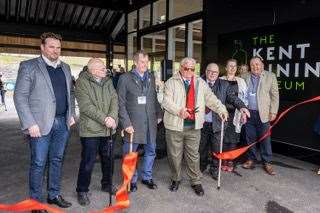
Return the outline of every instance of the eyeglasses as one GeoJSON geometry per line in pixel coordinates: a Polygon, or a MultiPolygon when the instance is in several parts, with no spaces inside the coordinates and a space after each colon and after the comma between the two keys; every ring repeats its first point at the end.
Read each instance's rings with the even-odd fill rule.
{"type": "Polygon", "coordinates": [[[219,72],[218,71],[207,69],[209,70],[205,70],[209,73],[214,74],[219,74],[219,72]]]}
{"type": "Polygon", "coordinates": [[[191,68],[185,67],[183,65],[183,70],[185,71],[189,71],[194,72],[195,70],[195,68],[191,68]]]}

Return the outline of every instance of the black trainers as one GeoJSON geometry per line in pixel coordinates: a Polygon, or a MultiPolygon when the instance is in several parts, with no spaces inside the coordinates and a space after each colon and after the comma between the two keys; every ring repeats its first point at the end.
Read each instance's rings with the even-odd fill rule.
{"type": "Polygon", "coordinates": [[[90,204],[90,199],[89,201],[88,193],[86,192],[78,192],[77,195],[78,203],[82,206],[86,206],[90,204]]]}

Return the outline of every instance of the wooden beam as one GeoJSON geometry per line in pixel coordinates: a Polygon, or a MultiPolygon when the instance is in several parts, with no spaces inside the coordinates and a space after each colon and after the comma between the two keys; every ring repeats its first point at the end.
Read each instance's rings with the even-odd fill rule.
{"type": "Polygon", "coordinates": [[[78,5],[74,5],[72,12],[70,16],[69,22],[68,25],[71,26],[73,22],[73,21],[75,18],[75,14],[77,10],[77,9],[79,6],[78,5]]]}
{"type": "Polygon", "coordinates": [[[26,4],[25,15],[25,19],[27,23],[29,20],[30,14],[30,10],[32,5],[32,1],[30,0],[26,0],[26,4]]]}
{"type": "Polygon", "coordinates": [[[114,13],[114,11],[108,11],[108,14],[105,19],[103,23],[102,21],[101,24],[99,28],[101,30],[106,26],[113,15],[114,13]]]}
{"type": "MultiPolygon", "coordinates": [[[[102,9],[100,7],[98,11],[96,14],[96,15],[93,20],[91,25],[92,27],[93,29],[96,24],[97,20],[101,13],[102,9]]],[[[86,26],[85,26],[86,28],[88,27],[86,26]]]]}
{"type": "Polygon", "coordinates": [[[18,22],[20,17],[21,5],[21,0],[16,0],[16,6],[15,10],[16,20],[18,22]]]}
{"type": "Polygon", "coordinates": [[[49,15],[49,11],[48,13],[51,4],[52,4],[52,0],[48,0],[46,4],[45,11],[44,9],[44,14],[43,19],[44,17],[44,23],[47,24],[48,19],[49,15]]]}
{"type": "Polygon", "coordinates": [[[43,0],[38,0],[35,12],[35,23],[37,24],[39,20],[39,18],[40,14],[39,16],[41,5],[43,0]]]}
{"type": "Polygon", "coordinates": [[[56,23],[57,15],[60,4],[61,3],[57,1],[55,6],[52,19],[52,23],[55,24],[56,23]]]}
{"type": "Polygon", "coordinates": [[[83,25],[85,27],[88,23],[89,20],[92,15],[94,9],[95,8],[91,7],[89,12],[83,25]]]}
{"type": "Polygon", "coordinates": [[[63,26],[64,22],[64,21],[67,9],[68,9],[68,5],[66,2],[65,4],[62,15],[61,16],[60,24],[62,24],[63,26]]]}
{"type": "Polygon", "coordinates": [[[77,20],[75,24],[75,26],[79,26],[80,23],[83,16],[84,12],[86,8],[85,6],[82,6],[82,8],[77,20]]]}
{"type": "Polygon", "coordinates": [[[6,11],[5,9],[6,20],[8,21],[10,17],[10,0],[6,0],[6,11]]]}

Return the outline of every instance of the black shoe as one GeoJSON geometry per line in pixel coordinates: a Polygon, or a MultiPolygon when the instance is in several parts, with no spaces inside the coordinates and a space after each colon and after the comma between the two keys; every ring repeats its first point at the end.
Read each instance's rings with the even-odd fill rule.
{"type": "Polygon", "coordinates": [[[73,205],[69,202],[63,199],[64,198],[60,195],[59,195],[53,199],[49,199],[48,197],[47,202],[50,204],[54,204],[60,207],[61,208],[67,208],[72,206],[73,205]]]}
{"type": "Polygon", "coordinates": [[[138,188],[137,185],[137,183],[131,183],[130,186],[130,192],[136,192],[138,188]]]}
{"type": "Polygon", "coordinates": [[[32,210],[31,213],[48,213],[48,211],[44,210],[32,210]]]}
{"type": "Polygon", "coordinates": [[[215,180],[219,179],[218,178],[218,168],[214,168],[212,166],[209,170],[209,173],[211,177],[215,180]]]}
{"type": "Polygon", "coordinates": [[[175,192],[179,189],[180,181],[172,181],[170,187],[169,185],[169,190],[173,192],[175,192]]]}
{"type": "Polygon", "coordinates": [[[202,185],[200,184],[195,184],[197,185],[192,185],[192,187],[195,193],[199,196],[203,196],[204,195],[204,191],[202,185]]]}
{"type": "Polygon", "coordinates": [[[207,168],[207,164],[206,166],[201,166],[200,164],[200,170],[203,174],[204,170],[205,172],[207,168]]]}
{"type": "MultiPolygon", "coordinates": [[[[101,188],[102,191],[105,192],[110,193],[110,185],[103,185],[101,188]]],[[[117,190],[117,188],[113,185],[111,188],[111,194],[114,195],[116,194],[117,190]]]]}
{"type": "Polygon", "coordinates": [[[150,189],[157,189],[157,185],[154,183],[152,179],[148,180],[144,180],[140,181],[143,182],[141,183],[145,185],[150,189]]]}
{"type": "Polygon", "coordinates": [[[88,193],[86,192],[78,192],[77,195],[78,203],[82,206],[86,206],[90,204],[90,199],[89,201],[88,193]]]}

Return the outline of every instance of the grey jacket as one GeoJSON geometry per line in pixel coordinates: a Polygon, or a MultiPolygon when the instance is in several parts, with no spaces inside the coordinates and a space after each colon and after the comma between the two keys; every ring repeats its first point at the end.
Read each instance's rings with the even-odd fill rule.
{"type": "MultiPolygon", "coordinates": [[[[28,135],[27,129],[33,125],[38,125],[40,129],[41,135],[47,135],[51,129],[54,121],[56,110],[56,103],[55,96],[50,77],[46,68],[46,65],[42,57],[36,58],[21,62],[18,73],[14,94],[14,102],[20,121],[22,130],[28,135]]],[[[74,92],[71,77],[71,73],[69,65],[61,62],[62,69],[66,78],[68,104],[67,117],[66,122],[69,129],[69,123],[71,116],[75,117],[74,92]]]]}
{"type": "Polygon", "coordinates": [[[157,130],[157,118],[161,118],[161,110],[160,105],[157,99],[157,96],[155,88],[155,79],[153,75],[149,72],[149,77],[147,80],[147,85],[145,91],[143,91],[142,81],[131,71],[124,74],[120,76],[117,87],[119,106],[119,120],[120,128],[124,129],[132,125],[134,129],[134,134],[133,143],[146,144],[145,138],[148,128],[149,128],[150,139],[155,142],[157,130]],[[146,104],[138,104],[138,96],[146,96],[146,104]]]}

